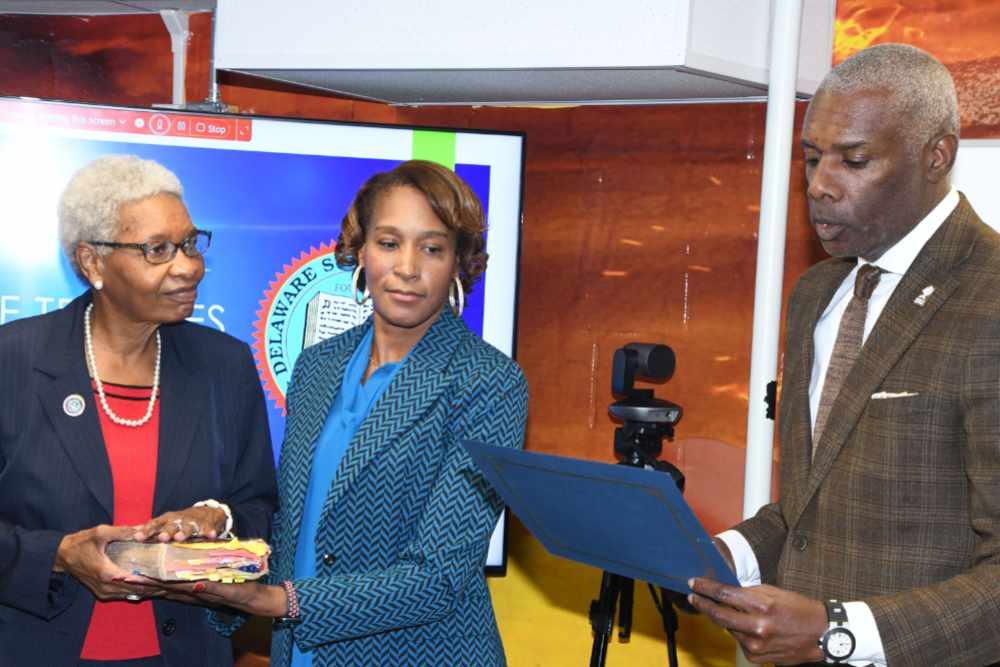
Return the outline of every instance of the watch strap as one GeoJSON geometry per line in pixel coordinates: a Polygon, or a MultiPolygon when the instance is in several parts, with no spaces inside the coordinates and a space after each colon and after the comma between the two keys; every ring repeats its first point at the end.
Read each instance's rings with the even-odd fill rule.
{"type": "Polygon", "coordinates": [[[825,662],[829,664],[842,664],[849,660],[856,646],[854,635],[848,628],[848,618],[844,604],[837,599],[828,599],[823,601],[827,612],[828,628],[818,640],[818,644],[824,656],[825,662]],[[847,636],[852,645],[848,653],[842,656],[831,655],[827,648],[828,640],[838,634],[847,636]]]}
{"type": "Polygon", "coordinates": [[[848,619],[844,605],[839,600],[833,599],[824,600],[824,604],[826,608],[828,623],[832,624],[843,625],[848,624],[848,619]]]}

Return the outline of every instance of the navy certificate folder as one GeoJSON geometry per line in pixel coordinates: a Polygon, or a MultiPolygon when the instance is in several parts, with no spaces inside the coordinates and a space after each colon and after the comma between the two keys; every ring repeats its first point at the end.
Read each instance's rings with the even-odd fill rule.
{"type": "Polygon", "coordinates": [[[669,474],[656,471],[501,448],[474,441],[462,442],[484,475],[531,533],[553,554],[631,578],[648,582],[685,594],[691,591],[686,583],[690,578],[704,576],[730,585],[739,585],[734,575],[680,493],[669,474]]]}

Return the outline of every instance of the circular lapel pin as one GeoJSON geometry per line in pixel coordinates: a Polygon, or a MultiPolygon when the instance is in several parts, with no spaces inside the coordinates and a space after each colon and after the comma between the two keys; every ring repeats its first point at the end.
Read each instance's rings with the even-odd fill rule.
{"type": "Polygon", "coordinates": [[[78,394],[71,394],[66,397],[63,402],[63,409],[66,415],[73,417],[77,417],[84,413],[86,404],[82,396],[78,394]]]}

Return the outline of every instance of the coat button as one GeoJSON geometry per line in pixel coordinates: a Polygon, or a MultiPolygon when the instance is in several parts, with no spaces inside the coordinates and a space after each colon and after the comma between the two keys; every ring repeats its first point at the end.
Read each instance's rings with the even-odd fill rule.
{"type": "Polygon", "coordinates": [[[161,628],[164,635],[166,636],[170,636],[174,634],[176,630],[176,622],[174,618],[170,618],[163,623],[161,628]]]}
{"type": "Polygon", "coordinates": [[[329,553],[327,553],[322,556],[322,561],[324,565],[328,566],[332,566],[335,562],[336,559],[335,556],[329,553]]]}
{"type": "Polygon", "coordinates": [[[795,537],[793,541],[793,545],[795,549],[801,552],[805,551],[808,545],[808,538],[804,535],[800,534],[795,537]]]}

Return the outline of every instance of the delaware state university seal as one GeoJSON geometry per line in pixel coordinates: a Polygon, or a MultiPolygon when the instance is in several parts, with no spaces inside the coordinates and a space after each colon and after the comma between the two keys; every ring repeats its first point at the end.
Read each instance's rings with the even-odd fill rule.
{"type": "Polygon", "coordinates": [[[363,323],[372,312],[371,301],[359,306],[352,291],[350,271],[337,268],[334,253],[335,243],[331,241],[302,253],[275,276],[261,301],[253,331],[253,350],[265,389],[277,408],[284,411],[286,390],[295,361],[304,348],[363,323]]]}

